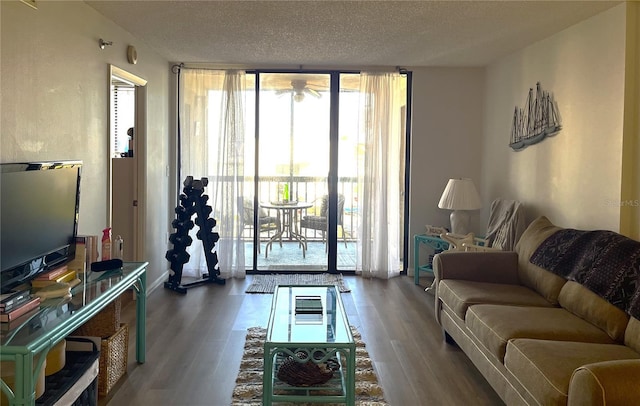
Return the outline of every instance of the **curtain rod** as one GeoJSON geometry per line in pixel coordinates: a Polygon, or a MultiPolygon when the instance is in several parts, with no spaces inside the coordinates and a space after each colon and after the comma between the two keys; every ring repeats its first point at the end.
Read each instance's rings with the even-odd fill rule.
{"type": "Polygon", "coordinates": [[[344,73],[359,73],[364,71],[373,72],[397,72],[403,75],[408,73],[408,69],[398,66],[394,67],[376,66],[364,67],[357,69],[345,67],[315,66],[306,66],[300,65],[296,67],[288,66],[267,66],[259,68],[251,67],[244,65],[215,65],[204,63],[192,63],[187,66],[185,63],[173,64],[171,70],[175,75],[182,69],[224,70],[244,70],[248,73],[254,73],[258,72],[269,73],[290,73],[327,72],[336,71],[344,73]]]}

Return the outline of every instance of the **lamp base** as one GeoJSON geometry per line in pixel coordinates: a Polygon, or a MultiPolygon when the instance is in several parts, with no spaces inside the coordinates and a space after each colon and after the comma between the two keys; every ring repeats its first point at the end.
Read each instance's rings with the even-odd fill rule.
{"type": "Polygon", "coordinates": [[[470,216],[470,212],[466,210],[455,210],[451,212],[450,217],[451,225],[453,234],[465,235],[469,233],[470,216]]]}

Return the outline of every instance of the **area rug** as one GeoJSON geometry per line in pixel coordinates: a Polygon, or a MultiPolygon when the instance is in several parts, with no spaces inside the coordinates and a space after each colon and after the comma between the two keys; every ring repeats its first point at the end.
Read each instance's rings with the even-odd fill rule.
{"type": "Polygon", "coordinates": [[[251,283],[245,291],[247,293],[273,293],[276,286],[280,284],[299,285],[336,285],[341,293],[350,292],[343,278],[343,274],[334,274],[322,273],[320,274],[280,274],[258,275],[253,275],[251,283]]]}
{"type": "MultiPolygon", "coordinates": [[[[266,329],[259,327],[250,327],[247,333],[243,356],[240,366],[232,399],[231,406],[260,406],[262,402],[263,354],[263,345],[266,334],[266,329]]],[[[356,406],[388,406],[384,398],[382,389],[377,380],[373,365],[360,334],[355,328],[351,327],[353,336],[356,343],[356,406]]],[[[312,405],[309,403],[296,403],[297,406],[312,405]]],[[[278,403],[278,405],[293,405],[290,403],[278,403]]],[[[331,406],[332,404],[324,404],[331,406]]]]}

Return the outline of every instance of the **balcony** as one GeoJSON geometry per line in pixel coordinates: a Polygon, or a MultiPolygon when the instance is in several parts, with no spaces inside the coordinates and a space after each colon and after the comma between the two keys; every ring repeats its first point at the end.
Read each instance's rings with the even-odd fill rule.
{"type": "MultiPolygon", "coordinates": [[[[320,200],[327,192],[327,179],[322,177],[286,176],[268,176],[259,178],[259,202],[268,203],[282,200],[283,185],[288,183],[291,200],[312,203],[312,207],[296,211],[290,220],[280,218],[281,223],[290,221],[293,232],[302,235],[308,244],[304,257],[301,245],[289,232],[285,231],[280,248],[279,241],[274,242],[266,254],[266,242],[278,231],[274,229],[260,232],[260,251],[257,257],[257,270],[266,272],[289,271],[327,271],[327,248],[321,231],[300,227],[300,219],[307,215],[318,215],[320,210],[320,200]]],[[[338,229],[337,270],[355,270],[356,260],[356,243],[357,183],[355,177],[341,177],[338,182],[338,193],[346,197],[342,215],[343,223],[338,229]]],[[[245,243],[245,261],[247,269],[252,269],[253,257],[253,227],[245,224],[243,235],[245,243]]],[[[245,196],[252,196],[253,179],[249,178],[246,183],[245,196]]],[[[270,210],[265,208],[267,215],[277,217],[280,210],[270,210]]]]}

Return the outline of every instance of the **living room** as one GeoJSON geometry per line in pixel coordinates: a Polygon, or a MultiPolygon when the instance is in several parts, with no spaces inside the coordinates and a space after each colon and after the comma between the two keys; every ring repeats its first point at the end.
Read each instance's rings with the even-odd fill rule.
{"type": "MultiPolygon", "coordinates": [[[[480,235],[487,220],[490,201],[496,197],[513,198],[526,203],[528,220],[544,214],[562,227],[615,230],[636,239],[640,238],[640,217],[636,206],[624,203],[637,201],[639,192],[640,132],[640,84],[639,77],[640,7],[633,1],[613,5],[576,24],[501,56],[484,66],[407,66],[413,73],[413,126],[410,195],[409,235],[423,232],[425,224],[446,225],[449,213],[436,207],[448,178],[473,176],[484,204],[474,221],[474,230],[480,235]],[[513,107],[523,105],[528,90],[538,82],[553,93],[560,106],[563,131],[535,147],[514,153],[508,146],[513,107]]],[[[175,135],[176,119],[174,114],[175,80],[171,62],[84,2],[37,2],[37,10],[17,1],[4,1],[0,4],[2,44],[2,136],[1,163],[54,159],[80,159],[84,161],[79,233],[99,235],[107,219],[108,94],[109,64],[124,68],[148,81],[146,164],[145,244],[142,257],[149,261],[148,278],[150,291],[164,283],[169,265],[164,258],[175,202],[175,135]],[[135,43],[139,57],[136,65],[127,63],[126,47],[135,43]],[[101,37],[114,43],[102,51],[97,43],[101,37]]]]}
{"type": "MultiPolygon", "coordinates": [[[[414,67],[413,72],[413,123],[409,235],[422,232],[425,224],[447,225],[448,212],[437,208],[437,202],[448,178],[473,176],[485,205],[474,221],[474,230],[481,235],[488,216],[489,203],[496,197],[517,199],[527,204],[529,221],[542,213],[559,223],[581,228],[603,228],[622,231],[627,235],[638,237],[637,210],[618,203],[637,197],[637,148],[633,143],[639,129],[632,121],[638,85],[634,80],[638,57],[633,55],[633,39],[637,37],[636,4],[632,2],[618,5],[550,37],[512,53],[484,67],[414,67]],[[564,132],[538,147],[515,153],[508,146],[513,108],[524,104],[528,90],[538,82],[553,92],[560,105],[564,132]]],[[[107,143],[108,63],[123,67],[148,80],[146,163],[146,194],[153,203],[146,205],[143,257],[150,261],[149,274],[150,286],[161,284],[168,268],[164,256],[173,213],[174,128],[176,124],[171,104],[175,78],[169,68],[171,63],[136,41],[133,37],[84,3],[42,3],[36,11],[19,2],[2,2],[3,66],[3,79],[2,162],[50,159],[83,159],[84,166],[79,233],[100,235],[107,218],[107,143]],[[126,62],[126,45],[137,45],[139,60],[135,66],[126,62]],[[102,51],[97,44],[103,36],[115,44],[102,51]]]]}

